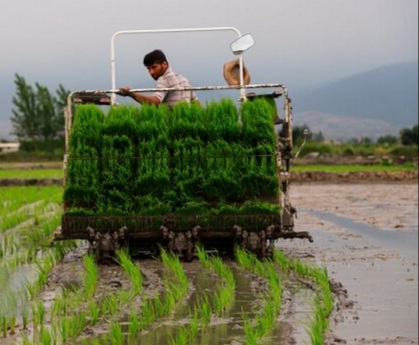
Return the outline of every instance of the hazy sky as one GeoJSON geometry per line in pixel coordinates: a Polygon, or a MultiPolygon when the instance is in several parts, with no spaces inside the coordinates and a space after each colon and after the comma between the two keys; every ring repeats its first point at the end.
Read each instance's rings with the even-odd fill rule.
{"type": "MultiPolygon", "coordinates": [[[[71,0],[15,0],[0,2],[0,46],[1,51],[0,80],[0,125],[11,116],[11,99],[15,92],[14,74],[18,73],[30,84],[37,82],[54,90],[60,83],[69,90],[107,89],[111,88],[110,67],[110,42],[112,34],[119,30],[132,29],[157,29],[226,26],[234,26],[244,33],[252,32],[257,44],[245,53],[245,61],[254,82],[281,82],[298,88],[339,78],[389,64],[418,60],[418,0],[262,0],[258,1],[236,0],[169,0],[151,1],[129,0],[71,0]]],[[[229,48],[230,42],[237,37],[231,31],[206,34],[163,34],[122,36],[116,40],[116,56],[117,84],[135,87],[152,87],[154,83],[141,64],[143,55],[154,48],[164,49],[174,70],[186,75],[196,86],[226,84],[222,78],[222,63],[233,58],[229,48]]]]}

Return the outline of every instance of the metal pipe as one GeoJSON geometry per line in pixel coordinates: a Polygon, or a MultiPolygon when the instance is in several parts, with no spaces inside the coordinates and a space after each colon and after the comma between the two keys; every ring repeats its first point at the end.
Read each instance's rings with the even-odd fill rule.
{"type": "MultiPolygon", "coordinates": [[[[141,93],[160,91],[196,91],[219,90],[228,90],[241,89],[240,85],[235,86],[195,86],[180,88],[144,88],[130,89],[131,92],[143,92],[141,93]]],[[[243,89],[268,88],[280,88],[284,91],[284,95],[286,95],[286,88],[284,84],[276,83],[270,84],[255,84],[245,85],[243,89]]],[[[108,93],[117,94],[119,91],[119,89],[112,89],[106,90],[79,90],[72,93],[108,93]]]]}

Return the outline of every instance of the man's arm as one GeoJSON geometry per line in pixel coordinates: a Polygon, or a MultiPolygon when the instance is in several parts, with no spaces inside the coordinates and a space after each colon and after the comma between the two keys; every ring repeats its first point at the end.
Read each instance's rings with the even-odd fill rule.
{"type": "Polygon", "coordinates": [[[139,103],[142,104],[146,103],[147,104],[153,104],[157,106],[161,104],[161,100],[157,97],[153,95],[148,96],[139,92],[132,92],[129,87],[121,87],[118,94],[124,97],[128,96],[130,97],[139,103]]]}

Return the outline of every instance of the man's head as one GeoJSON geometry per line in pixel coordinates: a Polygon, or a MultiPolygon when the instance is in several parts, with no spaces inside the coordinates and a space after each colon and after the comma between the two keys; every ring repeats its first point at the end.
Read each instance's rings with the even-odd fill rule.
{"type": "Polygon", "coordinates": [[[169,66],[168,62],[164,53],[160,50],[154,50],[144,56],[143,63],[145,65],[153,79],[157,80],[157,79],[165,73],[169,66]]]}

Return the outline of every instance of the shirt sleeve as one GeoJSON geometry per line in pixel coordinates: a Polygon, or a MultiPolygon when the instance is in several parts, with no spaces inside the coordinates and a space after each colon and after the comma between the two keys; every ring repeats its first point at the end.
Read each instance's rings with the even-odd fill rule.
{"type": "MultiPolygon", "coordinates": [[[[168,88],[167,80],[164,78],[159,78],[156,83],[156,88],[168,88]]],[[[168,92],[166,91],[159,91],[153,93],[153,96],[157,96],[155,97],[159,98],[160,102],[163,102],[168,92]]]]}

